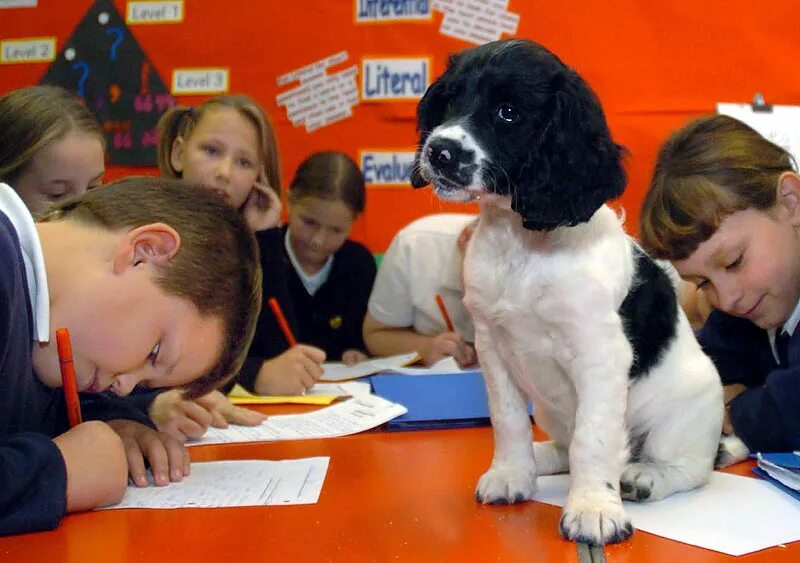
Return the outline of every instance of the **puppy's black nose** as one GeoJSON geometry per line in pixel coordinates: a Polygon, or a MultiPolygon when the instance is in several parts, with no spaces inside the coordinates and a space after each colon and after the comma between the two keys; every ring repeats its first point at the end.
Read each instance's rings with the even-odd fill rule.
{"type": "Polygon", "coordinates": [[[437,138],[430,141],[427,148],[427,157],[432,167],[444,173],[457,173],[459,169],[459,164],[467,164],[471,163],[472,155],[472,151],[466,151],[459,142],[445,138],[437,138]]]}

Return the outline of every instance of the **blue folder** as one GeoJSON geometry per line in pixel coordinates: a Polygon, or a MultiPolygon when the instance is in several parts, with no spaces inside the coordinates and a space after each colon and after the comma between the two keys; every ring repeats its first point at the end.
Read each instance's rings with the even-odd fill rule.
{"type": "Polygon", "coordinates": [[[440,375],[418,375],[384,374],[371,376],[371,383],[375,394],[403,405],[408,409],[407,413],[387,423],[387,430],[403,430],[470,427],[490,424],[487,395],[484,383],[480,371],[440,375]]]}
{"type": "Polygon", "coordinates": [[[751,472],[753,473],[776,487],[781,490],[785,493],[793,497],[797,500],[800,500],[800,492],[787,486],[773,478],[763,470],[758,467],[754,467],[751,472]]]}
{"type": "MultiPolygon", "coordinates": [[[[794,472],[800,472],[800,456],[790,452],[785,453],[762,453],[761,456],[764,460],[794,472]]],[[[765,480],[796,499],[800,501],[800,491],[790,488],[771,476],[764,470],[757,466],[752,469],[753,473],[765,480]]]]}

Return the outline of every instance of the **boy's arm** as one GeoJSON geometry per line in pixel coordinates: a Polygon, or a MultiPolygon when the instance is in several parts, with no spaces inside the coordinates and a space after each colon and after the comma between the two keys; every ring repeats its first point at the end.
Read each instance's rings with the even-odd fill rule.
{"type": "Polygon", "coordinates": [[[126,397],[119,397],[103,393],[79,393],[82,414],[85,420],[92,420],[107,421],[124,419],[140,423],[154,428],[154,423],[148,418],[146,408],[142,411],[142,406],[149,405],[157,394],[165,390],[154,389],[142,392],[142,404],[140,405],[134,400],[130,400],[126,397]]]}
{"type": "Polygon", "coordinates": [[[778,369],[769,374],[764,385],[750,388],[740,394],[729,403],[728,410],[735,433],[753,452],[782,452],[800,449],[800,369],[791,367],[787,369],[778,369]]]}
{"type": "Polygon", "coordinates": [[[697,338],[704,351],[712,360],[720,375],[723,385],[740,383],[748,387],[760,386],[764,383],[767,375],[774,366],[774,361],[766,332],[748,320],[731,316],[716,310],[709,315],[704,326],[697,333],[697,338]]]}
{"type": "Polygon", "coordinates": [[[2,485],[0,489],[0,535],[6,535],[45,530],[54,529],[66,513],[66,501],[67,473],[65,463],[58,447],[50,438],[41,434],[21,433],[0,439],[0,473],[2,485]]]}

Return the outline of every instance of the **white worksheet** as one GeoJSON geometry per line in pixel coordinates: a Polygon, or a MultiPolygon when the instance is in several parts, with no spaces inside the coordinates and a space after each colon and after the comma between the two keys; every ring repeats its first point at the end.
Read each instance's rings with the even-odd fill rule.
{"type": "Polygon", "coordinates": [[[307,413],[300,414],[271,416],[261,424],[253,427],[232,425],[225,429],[211,428],[200,439],[187,442],[187,446],[242,442],[271,441],[335,437],[358,433],[378,426],[407,412],[406,407],[374,395],[364,395],[307,413]]]}
{"type": "Polygon", "coordinates": [[[317,503],[329,464],[329,456],[276,461],[254,460],[219,461],[191,463],[191,474],[182,481],[162,487],[150,486],[143,488],[129,486],[121,503],[102,509],[147,508],[164,509],[187,508],[208,508],[250,506],[312,504],[317,503]]]}
{"type": "Polygon", "coordinates": [[[393,370],[410,364],[420,358],[417,352],[411,352],[409,353],[367,360],[356,364],[352,366],[347,366],[342,363],[323,363],[324,371],[320,381],[327,382],[335,382],[363,377],[369,375],[388,370],[393,370]]]}
{"type": "MultiPolygon", "coordinates": [[[[708,484],[692,491],[675,494],[663,500],[651,503],[637,503],[627,501],[623,503],[636,528],[672,540],[735,556],[739,556],[778,545],[800,540],[800,503],[763,480],[718,472],[714,472],[708,484]]],[[[537,501],[563,507],[569,486],[569,475],[541,476],[538,480],[539,489],[535,497],[537,501]]]]}

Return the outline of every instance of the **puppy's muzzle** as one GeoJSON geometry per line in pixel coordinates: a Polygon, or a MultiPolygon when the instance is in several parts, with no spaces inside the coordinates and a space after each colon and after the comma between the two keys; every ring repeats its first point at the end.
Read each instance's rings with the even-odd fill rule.
{"type": "Polygon", "coordinates": [[[471,184],[476,167],[474,151],[465,149],[460,142],[447,138],[439,137],[430,139],[426,147],[424,156],[435,175],[440,179],[447,180],[450,188],[467,187],[471,184]]]}

